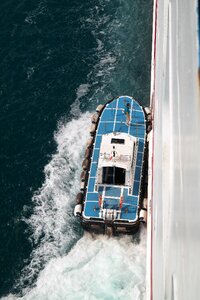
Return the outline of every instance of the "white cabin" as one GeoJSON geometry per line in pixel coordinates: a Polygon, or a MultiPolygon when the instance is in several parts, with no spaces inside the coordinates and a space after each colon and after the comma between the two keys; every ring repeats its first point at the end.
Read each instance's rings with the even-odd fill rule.
{"type": "Polygon", "coordinates": [[[98,173],[96,185],[104,184],[109,185],[122,185],[132,187],[133,183],[135,166],[135,159],[137,155],[137,149],[138,147],[137,138],[129,135],[125,133],[119,133],[113,132],[115,133],[111,133],[103,135],[100,150],[100,154],[98,162],[98,170],[97,175],[98,173]]]}

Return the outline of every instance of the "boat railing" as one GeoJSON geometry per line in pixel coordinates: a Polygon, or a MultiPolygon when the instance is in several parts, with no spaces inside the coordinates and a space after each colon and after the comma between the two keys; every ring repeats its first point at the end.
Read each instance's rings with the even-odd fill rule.
{"type": "Polygon", "coordinates": [[[130,193],[132,193],[134,178],[136,163],[138,148],[138,142],[136,142],[133,154],[133,158],[131,167],[130,178],[129,184],[131,187],[130,193]]]}
{"type": "Polygon", "coordinates": [[[118,161],[122,161],[124,162],[131,161],[131,155],[126,155],[122,154],[118,155],[117,153],[113,154],[114,153],[100,153],[100,158],[107,161],[107,160],[118,161]]]}

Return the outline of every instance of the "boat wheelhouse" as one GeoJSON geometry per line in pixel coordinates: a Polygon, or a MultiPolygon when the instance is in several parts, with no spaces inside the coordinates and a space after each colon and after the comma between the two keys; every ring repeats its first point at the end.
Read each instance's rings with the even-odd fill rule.
{"type": "Polygon", "coordinates": [[[147,114],[144,108],[135,100],[131,97],[127,96],[121,96],[112,100],[103,106],[99,106],[96,113],[92,118],[92,127],[90,131],[92,136],[87,145],[85,157],[82,165],[83,169],[81,177],[81,191],[77,196],[77,204],[74,211],[75,215],[80,217],[83,228],[87,230],[102,233],[114,234],[125,233],[133,233],[137,231],[139,227],[140,221],[144,221],[146,217],[146,192],[145,173],[147,162],[147,143],[146,139],[147,135],[147,114]],[[128,106],[128,113],[126,109],[128,106]]]}

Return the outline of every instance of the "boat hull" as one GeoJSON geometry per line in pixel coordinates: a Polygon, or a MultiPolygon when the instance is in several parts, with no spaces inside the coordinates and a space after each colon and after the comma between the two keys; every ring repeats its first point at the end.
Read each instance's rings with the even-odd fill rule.
{"type": "Polygon", "coordinates": [[[80,217],[82,226],[85,230],[97,233],[117,235],[122,234],[133,234],[137,232],[141,221],[145,222],[146,209],[144,205],[144,199],[147,198],[147,174],[148,164],[147,159],[148,145],[146,137],[149,126],[148,116],[143,107],[135,100],[131,97],[126,96],[122,96],[110,101],[106,104],[97,108],[97,114],[92,117],[92,125],[90,130],[91,138],[87,143],[86,155],[82,165],[83,169],[81,177],[81,193],[77,199],[77,205],[75,211],[75,215],[80,217]],[[125,103],[129,103],[129,119],[127,117],[125,103]]]}
{"type": "Polygon", "coordinates": [[[126,223],[128,222],[121,223],[117,223],[105,222],[103,219],[102,221],[94,219],[95,220],[84,220],[84,218],[82,218],[81,222],[82,226],[86,231],[93,232],[97,234],[105,234],[109,231],[108,230],[112,232],[111,236],[112,235],[116,235],[115,236],[122,234],[134,234],[138,232],[140,224],[140,222],[139,220],[135,222],[132,224],[126,223]]]}

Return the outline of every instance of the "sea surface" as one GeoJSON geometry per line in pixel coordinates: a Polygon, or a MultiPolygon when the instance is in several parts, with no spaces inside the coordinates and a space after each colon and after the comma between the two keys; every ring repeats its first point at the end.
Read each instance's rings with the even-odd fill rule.
{"type": "Polygon", "coordinates": [[[127,236],[112,238],[84,233],[78,222],[73,216],[75,196],[79,189],[79,179],[85,144],[88,134],[91,114],[97,105],[105,102],[118,95],[130,95],[145,105],[149,106],[152,20],[152,0],[33,0],[0,0],[0,7],[0,297],[7,299],[34,299],[39,300],[72,299],[109,299],[145,299],[145,289],[146,229],[142,228],[140,233],[133,237],[127,236]]]}

